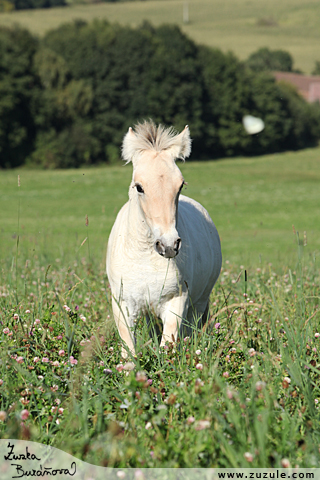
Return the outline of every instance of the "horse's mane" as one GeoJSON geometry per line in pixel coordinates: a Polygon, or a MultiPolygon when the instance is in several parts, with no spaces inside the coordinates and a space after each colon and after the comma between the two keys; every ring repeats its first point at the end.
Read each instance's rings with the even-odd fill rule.
{"type": "Polygon", "coordinates": [[[134,130],[129,130],[124,139],[122,150],[122,155],[127,164],[129,163],[135,155],[147,151],[152,151],[159,152],[172,149],[172,150],[177,151],[176,158],[184,158],[190,155],[191,147],[191,142],[189,134],[184,138],[172,127],[167,128],[161,124],[157,126],[151,119],[135,125],[134,130]]]}

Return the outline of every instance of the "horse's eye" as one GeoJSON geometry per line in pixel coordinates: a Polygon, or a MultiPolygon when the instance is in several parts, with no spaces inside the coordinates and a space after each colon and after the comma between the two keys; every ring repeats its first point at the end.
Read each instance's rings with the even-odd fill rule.
{"type": "Polygon", "coordinates": [[[143,187],[139,184],[137,184],[135,185],[138,192],[139,193],[143,194],[144,192],[143,187]]]}

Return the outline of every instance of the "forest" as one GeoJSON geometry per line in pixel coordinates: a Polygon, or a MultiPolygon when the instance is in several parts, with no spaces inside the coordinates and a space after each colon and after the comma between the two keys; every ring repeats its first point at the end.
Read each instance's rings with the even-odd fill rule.
{"type": "MultiPolygon", "coordinates": [[[[80,20],[62,26],[49,32],[41,39],[20,27],[0,27],[0,168],[10,168],[25,164],[45,168],[64,168],[105,163],[115,163],[119,160],[121,140],[128,127],[146,117],[181,130],[188,122],[193,140],[193,160],[212,159],[231,156],[256,155],[296,149],[317,145],[320,135],[320,104],[309,104],[289,85],[276,83],[269,71],[254,62],[254,55],[245,62],[238,60],[234,54],[198,45],[184,34],[178,26],[166,25],[155,27],[146,22],[136,28],[96,20],[90,23],[80,20]],[[242,126],[242,117],[247,114],[262,118],[265,124],[264,132],[249,136],[242,126]]],[[[286,55],[279,56],[291,68],[286,55]]]]}

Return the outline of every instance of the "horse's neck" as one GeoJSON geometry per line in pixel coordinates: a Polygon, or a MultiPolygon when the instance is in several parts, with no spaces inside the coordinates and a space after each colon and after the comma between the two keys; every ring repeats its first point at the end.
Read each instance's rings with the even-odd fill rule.
{"type": "Polygon", "coordinates": [[[142,250],[151,249],[153,250],[153,239],[151,233],[144,216],[139,206],[138,202],[136,198],[131,198],[129,201],[128,211],[127,234],[127,239],[134,247],[142,250]]]}

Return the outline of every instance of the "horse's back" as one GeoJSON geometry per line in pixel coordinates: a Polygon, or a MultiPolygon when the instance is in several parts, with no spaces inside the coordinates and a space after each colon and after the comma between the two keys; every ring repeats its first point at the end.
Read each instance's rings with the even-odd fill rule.
{"type": "Polygon", "coordinates": [[[221,252],[220,239],[216,228],[210,216],[205,208],[196,201],[188,197],[181,195],[178,208],[178,231],[182,241],[181,251],[177,258],[177,263],[182,271],[187,280],[193,302],[201,301],[209,295],[220,273],[222,259],[221,252]]]}

